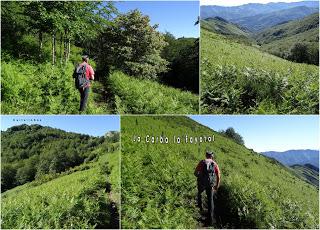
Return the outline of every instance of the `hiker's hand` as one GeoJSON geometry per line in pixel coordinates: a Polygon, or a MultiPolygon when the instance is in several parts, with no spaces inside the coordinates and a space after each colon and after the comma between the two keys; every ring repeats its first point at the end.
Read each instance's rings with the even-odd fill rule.
{"type": "Polygon", "coordinates": [[[217,186],[213,186],[213,190],[216,191],[217,191],[218,187],[217,186]]]}

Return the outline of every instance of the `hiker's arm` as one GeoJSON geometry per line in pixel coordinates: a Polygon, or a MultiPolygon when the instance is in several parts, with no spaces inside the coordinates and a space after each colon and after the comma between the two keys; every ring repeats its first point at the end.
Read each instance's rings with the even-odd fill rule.
{"type": "Polygon", "coordinates": [[[219,188],[220,184],[220,177],[221,179],[220,171],[218,165],[216,165],[215,170],[215,174],[216,172],[217,179],[215,187],[215,191],[216,190],[219,188]]]}
{"type": "Polygon", "coordinates": [[[199,176],[201,169],[201,163],[200,161],[195,169],[194,174],[197,178],[199,176]]]}
{"type": "Polygon", "coordinates": [[[91,80],[94,80],[94,76],[95,74],[93,69],[90,65],[89,67],[89,75],[91,80]]]}

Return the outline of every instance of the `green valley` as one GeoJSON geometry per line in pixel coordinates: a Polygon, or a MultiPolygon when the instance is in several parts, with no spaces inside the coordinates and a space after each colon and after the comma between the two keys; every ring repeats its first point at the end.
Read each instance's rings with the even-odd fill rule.
{"type": "Polygon", "coordinates": [[[197,190],[194,170],[199,161],[204,158],[204,154],[207,149],[215,152],[215,157],[222,174],[222,179],[216,202],[216,213],[217,223],[212,227],[220,228],[319,228],[319,193],[316,187],[309,184],[295,175],[291,170],[276,162],[239,144],[223,135],[202,125],[187,117],[181,116],[123,116],[121,120],[122,178],[122,203],[121,222],[122,228],[198,228],[207,227],[202,215],[196,205],[196,196],[197,190]],[[214,143],[184,142],[178,144],[173,142],[174,136],[184,139],[185,135],[189,137],[214,136],[214,143]],[[168,137],[170,143],[151,143],[144,138],[148,135],[159,137],[168,137]],[[141,141],[137,141],[137,136],[141,137],[141,141]]]}

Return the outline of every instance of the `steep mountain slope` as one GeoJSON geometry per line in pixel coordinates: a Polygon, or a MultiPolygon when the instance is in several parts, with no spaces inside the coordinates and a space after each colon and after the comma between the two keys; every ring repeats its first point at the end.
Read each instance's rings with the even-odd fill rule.
{"type": "Polygon", "coordinates": [[[318,12],[319,8],[311,8],[304,6],[298,6],[300,7],[296,7],[268,13],[264,13],[252,16],[246,17],[242,17],[237,19],[233,19],[232,21],[248,29],[253,32],[261,31],[262,30],[278,24],[281,23],[302,18],[311,14],[318,12]]]}
{"type": "Polygon", "coordinates": [[[218,16],[224,18],[228,20],[238,19],[244,17],[248,17],[260,14],[266,14],[277,11],[282,10],[303,6],[313,8],[318,8],[319,6],[317,1],[303,1],[299,2],[294,2],[288,3],[280,2],[263,4],[253,3],[246,4],[239,6],[228,7],[220,6],[213,6],[215,5],[209,6],[203,5],[200,9],[201,18],[204,19],[209,17],[213,17],[218,16]]]}
{"type": "Polygon", "coordinates": [[[279,25],[269,28],[255,35],[255,39],[261,44],[261,48],[269,52],[274,53],[282,53],[289,52],[290,48],[296,43],[303,43],[308,45],[309,47],[318,49],[319,35],[319,14],[317,13],[308,16],[302,19],[292,21],[279,25]]]}
{"type": "Polygon", "coordinates": [[[6,187],[7,191],[2,188],[1,201],[2,210],[1,215],[1,228],[13,229],[38,228],[118,228],[119,220],[117,208],[120,202],[119,171],[119,145],[116,137],[117,133],[110,133],[105,137],[92,137],[37,125],[22,125],[13,127],[2,133],[2,150],[4,154],[2,166],[2,185],[7,185],[10,181],[15,188],[6,187]],[[22,159],[20,153],[24,153],[28,158],[22,159]],[[17,153],[15,160],[10,158],[17,153]],[[22,179],[26,179],[24,183],[20,183],[22,179]],[[82,152],[78,147],[83,148],[82,152]]]}
{"type": "Polygon", "coordinates": [[[301,165],[310,164],[318,168],[319,168],[319,151],[317,150],[289,150],[287,151],[281,152],[273,151],[263,152],[262,154],[268,157],[273,158],[285,165],[289,166],[296,165],[296,164],[301,165]]]}
{"type": "Polygon", "coordinates": [[[256,44],[255,40],[251,38],[251,32],[250,32],[244,28],[234,23],[228,21],[220,17],[215,17],[213,18],[207,18],[200,21],[201,28],[205,29],[212,32],[223,35],[237,42],[251,45],[252,44],[256,44]]]}
{"type": "Polygon", "coordinates": [[[220,17],[216,17],[212,18],[207,18],[201,21],[201,27],[202,27],[210,31],[225,35],[245,36],[245,37],[249,36],[249,32],[235,24],[232,23],[220,17]]]}
{"type": "Polygon", "coordinates": [[[299,20],[296,20],[288,22],[272,27],[261,32],[255,35],[256,40],[262,44],[267,43],[265,44],[270,43],[276,40],[278,40],[301,34],[311,30],[314,30],[319,28],[319,13],[315,13],[315,14],[310,15],[299,20]]]}
{"type": "Polygon", "coordinates": [[[291,166],[291,167],[297,175],[298,176],[303,179],[307,181],[309,183],[317,187],[319,187],[319,168],[315,167],[314,166],[309,164],[304,164],[306,165],[295,165],[291,166]]]}
{"type": "MultiPolygon", "coordinates": [[[[112,174],[119,174],[119,168],[109,167],[112,165],[119,166],[119,152],[109,153],[103,152],[98,161],[93,163],[86,163],[74,170],[51,178],[49,177],[17,187],[2,194],[2,202],[1,225],[2,229],[23,229],[38,228],[42,229],[46,228],[53,229],[68,228],[66,229],[77,228],[81,229],[90,228],[118,228],[119,224],[119,220],[116,207],[120,204],[114,198],[119,191],[113,189],[117,187],[112,182],[112,180],[107,171],[110,170],[112,174]]],[[[116,181],[119,182],[119,177],[116,181]]]]}
{"type": "Polygon", "coordinates": [[[201,28],[201,90],[201,113],[281,113],[317,114],[319,105],[318,94],[318,69],[315,65],[300,64],[291,62],[261,51],[258,47],[242,44],[228,37],[208,31],[208,30],[201,28]]]}
{"type": "Polygon", "coordinates": [[[121,120],[122,176],[122,228],[194,228],[203,227],[205,223],[195,204],[196,190],[196,178],[193,173],[198,162],[203,158],[206,149],[214,150],[222,175],[222,182],[216,202],[216,214],[217,224],[212,227],[219,228],[318,228],[318,193],[317,189],[298,178],[289,170],[276,162],[235,143],[231,140],[206,127],[197,123],[189,118],[181,116],[169,116],[165,117],[153,116],[123,116],[121,120]],[[200,137],[208,137],[214,135],[214,142],[203,142],[199,144],[200,137]],[[168,143],[161,143],[161,138],[168,138],[168,143]],[[181,137],[181,143],[177,144],[177,137],[181,137]],[[153,144],[151,137],[155,137],[153,144]],[[197,136],[198,142],[194,142],[197,136]]]}

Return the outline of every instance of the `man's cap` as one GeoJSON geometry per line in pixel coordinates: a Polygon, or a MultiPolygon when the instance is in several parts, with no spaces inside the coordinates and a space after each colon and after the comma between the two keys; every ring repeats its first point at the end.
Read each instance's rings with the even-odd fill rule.
{"type": "Polygon", "coordinates": [[[214,152],[212,151],[206,151],[206,155],[208,155],[214,157],[214,152]]]}
{"type": "Polygon", "coordinates": [[[83,55],[82,58],[82,60],[85,60],[89,58],[89,56],[87,55],[83,55]]]}

